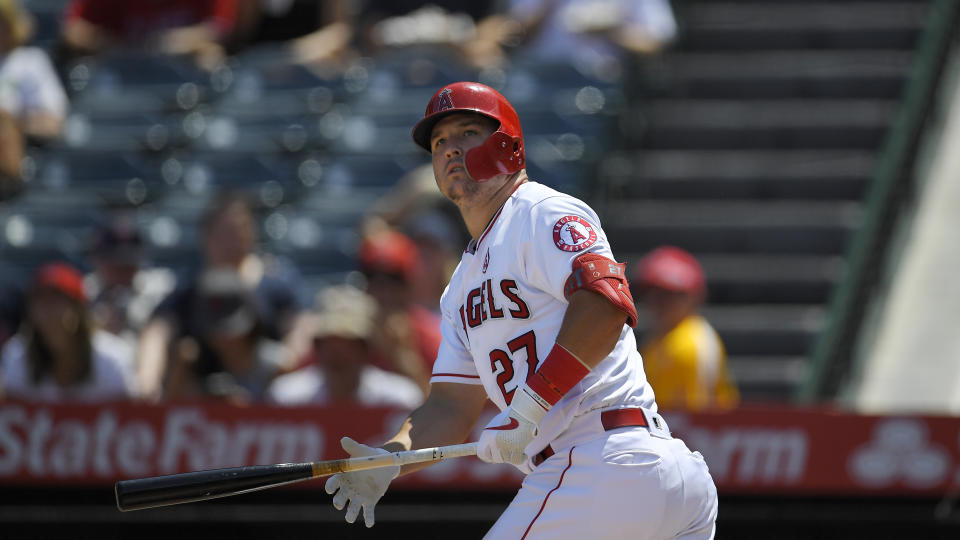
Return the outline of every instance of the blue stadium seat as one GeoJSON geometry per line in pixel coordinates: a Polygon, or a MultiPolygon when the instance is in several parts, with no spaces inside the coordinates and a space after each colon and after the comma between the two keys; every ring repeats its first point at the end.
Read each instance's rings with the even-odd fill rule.
{"type": "Polygon", "coordinates": [[[63,190],[47,191],[29,189],[17,199],[4,206],[0,219],[0,260],[14,262],[18,267],[29,268],[53,260],[63,260],[78,265],[83,265],[86,258],[89,239],[101,208],[101,201],[93,194],[63,190]]]}
{"type": "Polygon", "coordinates": [[[359,241],[357,229],[353,224],[331,223],[324,214],[310,210],[288,208],[265,214],[262,222],[263,238],[269,241],[272,251],[290,259],[304,276],[324,276],[343,275],[355,268],[355,251],[359,241]]]}
{"type": "Polygon", "coordinates": [[[100,113],[93,115],[75,111],[69,115],[64,125],[63,144],[72,150],[101,151],[136,151],[159,152],[175,147],[187,145],[191,142],[189,121],[197,117],[191,115],[135,113],[119,111],[112,113],[100,113]]]}
{"type": "Polygon", "coordinates": [[[81,59],[67,69],[67,84],[75,110],[91,113],[102,112],[121,112],[136,113],[189,110],[212,99],[215,92],[210,75],[198,69],[188,58],[129,52],[112,53],[81,59]]]}
{"type": "Polygon", "coordinates": [[[415,164],[418,164],[424,160],[411,161],[380,156],[346,155],[320,155],[306,158],[313,169],[311,182],[312,186],[310,193],[319,193],[332,196],[349,194],[363,189],[385,190],[392,186],[415,164]]]}
{"type": "Polygon", "coordinates": [[[102,202],[110,204],[141,204],[160,195],[166,187],[162,181],[158,162],[136,152],[101,152],[58,149],[32,155],[33,169],[28,179],[35,188],[53,190],[67,189],[73,192],[86,192],[96,195],[102,202]]]}
{"type": "Polygon", "coordinates": [[[180,155],[170,156],[165,163],[167,175],[165,177],[168,183],[183,193],[194,195],[211,194],[218,191],[239,190],[248,192],[264,207],[274,207],[289,201],[302,187],[296,176],[296,169],[300,162],[294,159],[285,159],[273,155],[244,152],[191,152],[180,155]],[[168,171],[173,167],[177,168],[175,172],[168,171]]]}
{"type": "Polygon", "coordinates": [[[215,113],[240,119],[253,117],[321,114],[329,110],[334,104],[342,99],[339,79],[324,79],[305,66],[282,61],[260,65],[249,65],[237,60],[229,68],[229,84],[214,106],[215,113]]]}
{"type": "Polygon", "coordinates": [[[466,65],[461,57],[445,48],[431,47],[409,47],[386,51],[378,55],[372,62],[358,63],[348,70],[344,78],[344,87],[353,98],[351,102],[355,110],[368,114],[411,115],[415,119],[421,114],[431,95],[443,85],[452,82],[466,80],[476,80],[477,74],[474,69],[466,65]]]}
{"type": "Polygon", "coordinates": [[[293,153],[305,151],[319,146],[314,119],[299,115],[262,115],[246,117],[236,117],[231,114],[213,114],[205,119],[203,133],[196,139],[195,148],[200,151],[272,153],[293,153]]]}

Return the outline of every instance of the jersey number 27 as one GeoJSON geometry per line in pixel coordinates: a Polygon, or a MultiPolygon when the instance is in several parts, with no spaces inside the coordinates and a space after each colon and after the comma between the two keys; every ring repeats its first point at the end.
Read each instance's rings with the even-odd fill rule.
{"type": "MultiPolygon", "coordinates": [[[[495,349],[489,353],[491,367],[494,373],[500,371],[496,378],[498,384],[507,405],[511,403],[515,390],[520,385],[520,381],[516,382],[511,390],[507,391],[506,386],[515,376],[514,362],[506,351],[495,349]]],[[[516,353],[522,349],[526,349],[527,357],[527,377],[534,373],[539,363],[537,353],[535,332],[531,330],[509,341],[507,347],[511,353],[516,353]]]]}

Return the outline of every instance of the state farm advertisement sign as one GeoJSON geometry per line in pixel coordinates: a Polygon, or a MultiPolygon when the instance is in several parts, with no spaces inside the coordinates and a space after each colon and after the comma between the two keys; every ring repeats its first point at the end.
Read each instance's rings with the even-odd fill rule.
{"type": "Polygon", "coordinates": [[[960,489],[960,418],[920,416],[868,416],[826,411],[783,408],[748,408],[726,413],[676,414],[666,413],[674,433],[684,439],[690,448],[702,452],[720,491],[730,493],[936,495],[960,489]]]}
{"type": "MultiPolygon", "coordinates": [[[[394,432],[406,415],[401,410],[342,407],[238,407],[216,404],[185,403],[153,406],[125,403],[90,405],[52,405],[6,402],[0,406],[0,485],[107,485],[121,479],[245,465],[311,461],[346,457],[338,442],[344,434],[370,444],[379,443],[394,432]]],[[[960,489],[960,418],[919,416],[883,417],[787,408],[746,408],[722,413],[663,413],[674,433],[703,454],[721,493],[833,494],[902,494],[935,495],[960,489]]],[[[523,477],[512,466],[490,465],[473,458],[456,458],[397,480],[396,489],[516,490],[523,477]]],[[[297,486],[317,489],[323,482],[306,482],[297,486]]]]}
{"type": "MultiPolygon", "coordinates": [[[[388,409],[243,407],[204,403],[154,406],[123,403],[92,405],[45,405],[8,402],[0,405],[0,484],[103,484],[122,479],[246,465],[313,461],[348,457],[338,442],[344,434],[371,444],[380,443],[394,433],[406,416],[405,412],[388,409]]],[[[523,476],[511,466],[485,464],[474,458],[458,458],[398,480],[395,486],[426,489],[468,485],[476,489],[500,489],[519,486],[523,476]]],[[[303,486],[318,487],[323,483],[307,482],[303,486]]]]}

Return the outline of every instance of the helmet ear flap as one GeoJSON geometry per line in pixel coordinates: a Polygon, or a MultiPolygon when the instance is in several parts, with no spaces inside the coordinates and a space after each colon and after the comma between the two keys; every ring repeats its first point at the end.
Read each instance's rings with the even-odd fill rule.
{"type": "Polygon", "coordinates": [[[519,137],[513,137],[501,131],[496,131],[481,145],[469,150],[465,157],[465,164],[467,172],[472,179],[478,182],[483,182],[500,174],[512,174],[522,169],[524,165],[523,139],[519,137]]]}

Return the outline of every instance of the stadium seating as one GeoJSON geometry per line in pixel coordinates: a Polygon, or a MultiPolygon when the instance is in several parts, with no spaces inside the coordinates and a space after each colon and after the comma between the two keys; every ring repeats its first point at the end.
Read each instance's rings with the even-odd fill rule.
{"type": "Polygon", "coordinates": [[[927,7],[922,2],[720,2],[692,0],[675,3],[684,31],[675,47],[642,69],[640,97],[630,104],[621,127],[625,149],[606,156],[600,163],[606,229],[621,258],[632,261],[659,244],[674,244],[690,250],[702,260],[708,279],[709,297],[706,313],[727,345],[730,365],[745,400],[789,401],[802,378],[813,339],[823,327],[828,296],[844,271],[843,254],[862,217],[860,208],[880,147],[895,113],[927,7]]]}
{"type": "MultiPolygon", "coordinates": [[[[125,53],[77,61],[62,72],[73,104],[62,142],[32,150],[24,168],[28,186],[25,196],[3,208],[0,250],[6,263],[25,270],[47,258],[67,258],[83,264],[82,232],[102,211],[119,206],[133,208],[147,240],[148,256],[159,264],[182,268],[196,253],[196,225],[204,205],[217,190],[236,188],[249,192],[257,202],[264,248],[290,256],[314,285],[341,279],[351,268],[357,224],[365,209],[426,157],[409,139],[409,131],[433,90],[445,81],[475,79],[499,87],[522,113],[530,177],[587,199],[597,208],[620,259],[631,263],[657,244],[675,244],[693,251],[705,264],[710,286],[708,313],[728,345],[731,365],[747,398],[786,400],[803,374],[808,346],[822,326],[827,298],[843,268],[842,254],[861,216],[860,204],[876,162],[876,153],[895,112],[925,12],[924,2],[893,0],[868,3],[685,0],[674,2],[683,33],[675,46],[660,57],[642,60],[636,88],[591,72],[590,66],[542,63],[517,56],[510,68],[477,71],[441,50],[410,48],[359,60],[342,74],[323,73],[292,62],[288,53],[269,44],[243,51],[209,74],[184,59],[125,53]],[[64,208],[56,199],[84,206],[64,208]]],[[[26,3],[38,20],[36,44],[52,49],[64,1],[32,0],[26,3]]]]}

